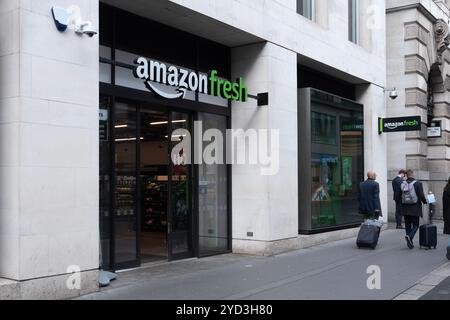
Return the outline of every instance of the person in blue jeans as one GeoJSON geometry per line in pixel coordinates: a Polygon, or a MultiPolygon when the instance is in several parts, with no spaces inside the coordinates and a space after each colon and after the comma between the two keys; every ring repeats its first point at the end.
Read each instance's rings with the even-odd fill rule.
{"type": "Polygon", "coordinates": [[[420,219],[423,215],[422,204],[428,204],[423,190],[423,184],[415,179],[413,170],[407,170],[406,175],[407,179],[402,185],[402,205],[401,209],[405,222],[406,235],[405,237],[407,245],[410,250],[414,249],[414,245],[413,240],[420,226],[420,219]],[[410,204],[406,204],[404,198],[405,194],[405,190],[409,190],[409,195],[415,194],[417,202],[410,204]]]}
{"type": "MultiPolygon", "coordinates": [[[[444,187],[443,200],[443,208],[444,228],[444,234],[449,235],[450,235],[450,179],[449,179],[447,184],[445,188],[444,187]]],[[[447,259],[449,259],[450,261],[450,236],[447,248],[447,259]]]]}

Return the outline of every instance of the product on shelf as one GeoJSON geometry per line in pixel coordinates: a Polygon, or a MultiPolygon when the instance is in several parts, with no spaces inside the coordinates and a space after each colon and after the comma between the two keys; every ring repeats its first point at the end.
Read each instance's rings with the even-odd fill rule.
{"type": "Polygon", "coordinates": [[[142,220],[142,227],[144,231],[166,231],[167,225],[168,180],[166,176],[151,176],[142,178],[143,187],[142,220]]]}
{"type": "Polygon", "coordinates": [[[133,176],[117,176],[115,198],[116,196],[116,216],[133,216],[135,213],[135,194],[136,178],[133,176]]]}

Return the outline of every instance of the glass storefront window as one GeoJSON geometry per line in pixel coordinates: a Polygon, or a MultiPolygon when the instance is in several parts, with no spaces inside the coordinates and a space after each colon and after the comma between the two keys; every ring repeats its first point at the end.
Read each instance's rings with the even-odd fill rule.
{"type": "MultiPolygon", "coordinates": [[[[224,252],[228,251],[228,217],[227,164],[215,164],[209,165],[204,163],[199,166],[199,245],[200,255],[206,255],[224,252]]],[[[200,113],[198,121],[202,121],[203,132],[212,129],[219,130],[226,137],[227,119],[223,116],[200,113]]],[[[206,141],[203,146],[203,151],[210,144],[206,141]]],[[[226,163],[224,158],[221,163],[226,163]]]]}
{"type": "Polygon", "coordinates": [[[312,105],[312,109],[320,110],[320,112],[312,111],[311,116],[311,131],[312,143],[311,172],[312,176],[311,187],[312,192],[311,219],[312,228],[323,228],[360,222],[361,218],[358,212],[357,185],[363,180],[363,136],[362,113],[349,112],[344,109],[336,109],[317,103],[312,105]]]}
{"type": "Polygon", "coordinates": [[[312,124],[311,122],[312,128],[312,142],[314,143],[336,145],[336,117],[331,115],[316,112],[312,112],[312,124]]]}
{"type": "Polygon", "coordinates": [[[311,88],[305,88],[299,90],[299,101],[300,111],[298,121],[299,136],[298,134],[299,147],[299,165],[299,232],[303,234],[317,233],[341,228],[352,227],[362,222],[362,218],[358,211],[358,185],[364,178],[364,134],[363,105],[344,98],[311,88]]]}
{"type": "Polygon", "coordinates": [[[100,71],[99,78],[100,82],[110,84],[111,82],[111,65],[104,63],[100,63],[100,71]]]}

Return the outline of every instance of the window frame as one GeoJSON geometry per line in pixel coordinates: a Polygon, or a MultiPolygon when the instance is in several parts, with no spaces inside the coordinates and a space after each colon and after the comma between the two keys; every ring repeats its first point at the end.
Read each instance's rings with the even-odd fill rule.
{"type": "Polygon", "coordinates": [[[359,42],[359,19],[360,21],[359,12],[359,5],[358,0],[349,0],[348,3],[348,40],[353,43],[358,44],[359,42]]]}
{"type": "Polygon", "coordinates": [[[316,12],[315,0],[297,0],[297,13],[308,19],[312,21],[315,21],[316,14],[315,10],[316,12]]]}

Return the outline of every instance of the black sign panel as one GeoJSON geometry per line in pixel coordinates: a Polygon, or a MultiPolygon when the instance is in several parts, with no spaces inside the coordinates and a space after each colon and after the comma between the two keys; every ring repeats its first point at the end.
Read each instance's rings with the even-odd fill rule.
{"type": "Polygon", "coordinates": [[[414,116],[412,117],[386,118],[385,119],[379,118],[379,134],[385,133],[398,132],[417,131],[421,131],[421,116],[414,116]]]}

